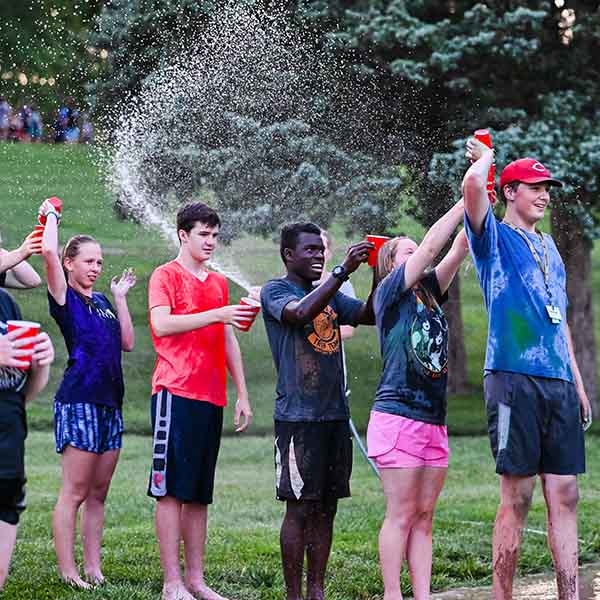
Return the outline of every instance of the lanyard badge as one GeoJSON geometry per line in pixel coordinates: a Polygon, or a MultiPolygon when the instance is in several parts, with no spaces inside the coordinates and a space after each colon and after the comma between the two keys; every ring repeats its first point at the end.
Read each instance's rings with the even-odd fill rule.
{"type": "Polygon", "coordinates": [[[549,254],[543,234],[536,229],[536,232],[540,239],[543,250],[543,256],[540,257],[533,244],[527,236],[521,229],[509,222],[503,221],[507,225],[521,236],[526,243],[537,265],[542,272],[547,293],[550,302],[545,305],[546,311],[552,323],[556,325],[560,324],[562,320],[562,314],[559,306],[552,303],[552,296],[549,284],[549,254]]]}

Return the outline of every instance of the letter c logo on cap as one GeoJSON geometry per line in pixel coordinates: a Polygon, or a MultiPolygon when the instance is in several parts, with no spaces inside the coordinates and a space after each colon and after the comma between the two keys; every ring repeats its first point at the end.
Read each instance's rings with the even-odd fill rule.
{"type": "Polygon", "coordinates": [[[546,168],[539,162],[535,162],[531,167],[533,169],[540,172],[546,172],[546,168]]]}

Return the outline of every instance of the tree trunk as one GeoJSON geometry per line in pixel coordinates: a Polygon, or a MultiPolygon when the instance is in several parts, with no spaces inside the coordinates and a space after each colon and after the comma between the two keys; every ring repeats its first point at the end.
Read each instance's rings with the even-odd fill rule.
{"type": "Polygon", "coordinates": [[[460,285],[460,274],[457,273],[452,284],[448,290],[448,300],[444,306],[444,310],[449,326],[448,387],[448,391],[452,393],[463,393],[468,391],[467,370],[467,358],[464,341],[464,331],[461,310],[460,285]]]}
{"type": "Polygon", "coordinates": [[[586,238],[580,222],[568,211],[568,207],[559,207],[552,210],[551,217],[552,234],[565,265],[567,276],[567,293],[569,301],[567,318],[572,335],[576,358],[594,414],[599,414],[596,399],[596,346],[594,332],[591,275],[591,257],[592,243],[586,238]]]}

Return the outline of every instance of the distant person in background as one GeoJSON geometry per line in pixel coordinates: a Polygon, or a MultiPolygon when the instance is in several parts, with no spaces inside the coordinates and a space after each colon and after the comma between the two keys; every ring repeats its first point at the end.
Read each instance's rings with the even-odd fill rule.
{"type": "Polygon", "coordinates": [[[135,275],[128,268],[120,278],[114,277],[110,286],[114,302],[114,307],[105,295],[94,291],[95,284],[102,272],[103,260],[101,247],[94,238],[84,235],[73,236],[65,245],[59,257],[58,228],[60,217],[51,201],[45,200],[38,211],[46,218],[42,247],[45,265],[50,313],[61,329],[69,355],[68,365],[54,399],[54,418],[56,450],[61,455],[62,483],[53,516],[54,543],[61,577],[75,587],[84,588],[105,582],[101,567],[101,548],[104,519],[104,505],[122,445],[123,422],[122,413],[124,386],[121,362],[122,351],[131,352],[134,347],[134,329],[127,303],[127,294],[136,282],[135,275]],[[81,532],[86,582],[80,576],[74,555],[77,515],[81,507],[81,532]]]}
{"type": "MultiPolygon", "coordinates": [[[[17,339],[24,330],[16,330],[8,333],[7,320],[22,320],[20,309],[10,295],[0,289],[0,591],[4,586],[16,540],[17,527],[21,513],[25,508],[25,485],[26,481],[24,459],[27,430],[25,405],[42,391],[48,382],[49,369],[54,357],[54,349],[50,339],[46,333],[39,333],[35,338],[17,339]],[[22,346],[34,342],[33,350],[23,350],[22,346]],[[29,359],[32,365],[27,369],[29,359]]],[[[0,269],[4,268],[1,256],[0,258],[0,269]]]]}
{"type": "Polygon", "coordinates": [[[87,112],[83,112],[81,116],[81,126],[80,143],[90,144],[94,142],[94,127],[92,122],[87,112]]]}
{"type": "Polygon", "coordinates": [[[21,111],[16,111],[11,115],[9,123],[9,132],[8,137],[9,141],[16,142],[20,142],[22,139],[24,126],[21,111]]]}
{"type": "Polygon", "coordinates": [[[28,124],[29,134],[32,142],[37,143],[42,142],[43,132],[43,122],[41,114],[36,104],[31,104],[31,113],[28,124]]]}
{"type": "Polygon", "coordinates": [[[22,124],[22,128],[20,141],[26,143],[31,141],[32,112],[31,108],[28,104],[23,104],[19,112],[20,117],[22,124]]]}
{"type": "Polygon", "coordinates": [[[37,238],[29,234],[19,248],[11,251],[2,248],[2,240],[0,235],[0,287],[13,288],[33,288],[41,285],[41,279],[39,275],[27,261],[34,253],[41,253],[41,238],[37,238]]]}
{"type": "Polygon", "coordinates": [[[441,305],[447,299],[446,292],[469,250],[464,232],[459,233],[447,254],[435,268],[430,270],[432,263],[463,219],[464,208],[462,199],[433,225],[419,245],[406,236],[396,237],[386,242],[379,251],[376,269],[377,288],[375,292],[374,307],[383,363],[383,370],[370,416],[367,435],[368,453],[379,469],[386,501],[386,511],[379,537],[379,549],[385,600],[401,600],[400,576],[403,562],[407,560],[415,600],[429,600],[432,562],[432,524],[436,502],[443,486],[447,470],[449,453],[446,420],[447,387],[448,327],[441,305]]]}
{"type": "Polygon", "coordinates": [[[0,96],[0,140],[6,140],[8,139],[10,123],[12,114],[11,106],[10,105],[5,98],[0,96]]]}

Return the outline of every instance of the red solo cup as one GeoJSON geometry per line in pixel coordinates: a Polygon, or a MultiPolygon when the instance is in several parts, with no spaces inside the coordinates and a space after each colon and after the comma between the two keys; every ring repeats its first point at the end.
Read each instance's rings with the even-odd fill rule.
{"type": "MultiPolygon", "coordinates": [[[[37,225],[29,236],[36,241],[37,241],[41,242],[45,227],[44,225],[37,225]]],[[[41,249],[38,253],[37,251],[36,254],[41,254],[41,249]]]]}
{"type": "Polygon", "coordinates": [[[246,297],[240,298],[240,305],[251,307],[253,310],[251,317],[248,319],[243,321],[247,321],[247,324],[237,328],[243,331],[249,331],[257,316],[260,311],[261,307],[260,302],[252,298],[246,297]]]}
{"type": "Polygon", "coordinates": [[[366,235],[366,240],[374,244],[375,248],[369,252],[368,261],[368,266],[375,267],[377,263],[377,259],[379,250],[383,245],[387,241],[392,238],[386,236],[372,235],[366,235]]]}
{"type": "MultiPolygon", "coordinates": [[[[9,320],[7,323],[8,332],[20,329],[26,330],[17,339],[33,337],[37,336],[40,331],[40,323],[17,320],[9,320]]],[[[25,356],[18,359],[28,363],[27,367],[19,367],[23,370],[27,370],[31,365],[31,356],[25,356]]],[[[34,345],[33,343],[19,347],[20,349],[27,350],[33,349],[34,345]]]]}
{"type": "MultiPolygon", "coordinates": [[[[488,129],[479,129],[474,132],[474,137],[488,147],[493,148],[491,137],[490,133],[488,129]]],[[[487,193],[491,192],[495,186],[495,160],[491,166],[488,172],[487,187],[487,193]]]]}
{"type": "MultiPolygon", "coordinates": [[[[51,197],[47,199],[54,207],[57,213],[60,215],[62,210],[62,201],[57,197],[51,197]]],[[[38,217],[38,221],[41,225],[45,225],[47,219],[46,215],[41,215],[41,213],[38,217]]]]}

